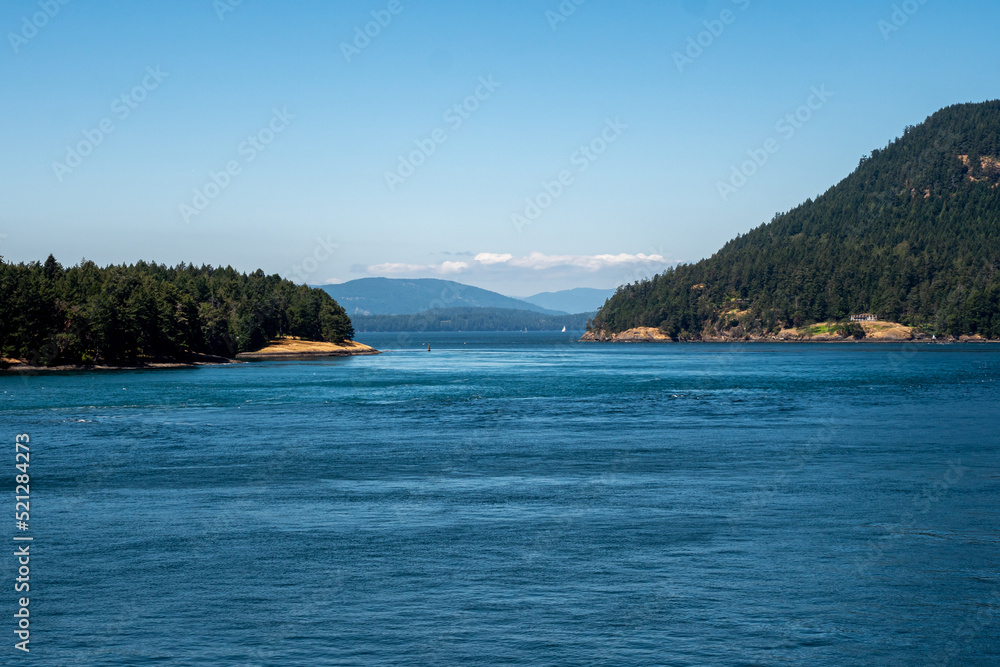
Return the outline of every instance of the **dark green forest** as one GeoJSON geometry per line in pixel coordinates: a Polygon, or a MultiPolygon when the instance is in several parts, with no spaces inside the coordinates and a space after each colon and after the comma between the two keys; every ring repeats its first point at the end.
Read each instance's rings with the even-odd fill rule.
{"type": "Polygon", "coordinates": [[[401,332],[514,331],[560,331],[564,326],[569,330],[583,330],[589,318],[588,314],[554,316],[525,310],[493,308],[454,308],[450,309],[437,309],[409,315],[379,315],[369,316],[355,315],[353,319],[358,331],[369,332],[401,332]]]}
{"type": "Polygon", "coordinates": [[[276,275],[266,275],[260,270],[246,275],[231,268],[197,267],[185,264],[173,267],[143,262],[131,265],[100,267],[89,260],[66,270],[51,256],[44,262],[13,264],[0,260],[0,357],[21,359],[40,366],[182,359],[195,353],[233,358],[237,353],[260,349],[272,338],[288,334],[308,340],[340,342],[353,336],[352,323],[344,310],[325,291],[295,284],[276,275]]]}
{"type": "Polygon", "coordinates": [[[590,328],[614,333],[640,326],[657,327],[676,339],[697,339],[708,333],[747,334],[840,319],[866,312],[934,334],[1000,336],[1000,101],[951,106],[931,116],[921,125],[907,127],[900,138],[862,158],[855,172],[820,196],[727,243],[709,259],[676,267],[649,280],[622,286],[592,321],[590,328]]]}

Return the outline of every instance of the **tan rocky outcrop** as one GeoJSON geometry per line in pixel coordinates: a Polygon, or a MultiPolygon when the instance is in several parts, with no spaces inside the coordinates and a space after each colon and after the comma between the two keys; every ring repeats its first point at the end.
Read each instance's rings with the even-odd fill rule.
{"type": "Polygon", "coordinates": [[[638,343],[661,342],[673,342],[670,337],[662,333],[659,329],[651,327],[638,327],[616,334],[611,334],[601,331],[593,332],[595,331],[588,332],[583,336],[581,340],[599,342],[619,342],[638,343]]]}

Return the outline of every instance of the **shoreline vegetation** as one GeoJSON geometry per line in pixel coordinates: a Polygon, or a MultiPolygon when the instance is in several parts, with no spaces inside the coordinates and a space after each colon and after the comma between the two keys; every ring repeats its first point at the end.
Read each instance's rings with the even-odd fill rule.
{"type": "Polygon", "coordinates": [[[0,359],[0,374],[35,374],[53,372],[144,370],[189,368],[240,363],[232,359],[210,355],[193,353],[175,358],[156,358],[123,360],[112,363],[37,365],[23,359],[5,358],[0,359]]]}
{"type": "Polygon", "coordinates": [[[272,341],[288,338],[329,343],[326,354],[343,354],[355,332],[346,311],[326,292],[258,271],[243,273],[230,268],[182,264],[172,267],[147,262],[101,267],[87,260],[67,270],[51,254],[45,262],[7,264],[0,256],[0,367],[8,365],[20,370],[37,368],[72,369],[166,368],[231,362],[242,353],[254,353],[267,348],[272,341]]]}
{"type": "Polygon", "coordinates": [[[174,369],[236,364],[252,361],[283,360],[305,360],[319,358],[378,355],[382,352],[369,346],[349,340],[339,344],[322,341],[308,341],[293,337],[274,339],[265,347],[258,351],[241,353],[232,358],[203,354],[191,353],[174,358],[125,360],[118,363],[82,364],[69,364],[46,366],[33,365],[22,359],[0,358],[0,374],[33,374],[49,372],[105,371],[174,369]]]}
{"type": "Polygon", "coordinates": [[[873,318],[885,326],[865,331],[863,340],[1000,340],[1000,154],[1000,99],[983,103],[954,105],[938,112],[918,126],[910,126],[891,144],[862,157],[856,170],[826,192],[729,241],[712,256],[694,263],[677,265],[653,277],[621,286],[593,318],[588,328],[594,340],[656,340],[660,334],[672,340],[832,341],[861,338],[857,324],[873,318]]]}
{"type": "Polygon", "coordinates": [[[637,327],[618,333],[610,333],[604,330],[588,331],[580,340],[584,342],[625,343],[666,343],[689,342],[724,343],[755,342],[770,343],[896,343],[913,342],[936,343],[998,343],[1000,340],[985,338],[979,335],[937,336],[925,333],[899,323],[884,321],[854,323],[828,322],[792,328],[783,328],[776,332],[737,335],[729,334],[703,335],[697,338],[672,338],[656,327],[637,327]]]}

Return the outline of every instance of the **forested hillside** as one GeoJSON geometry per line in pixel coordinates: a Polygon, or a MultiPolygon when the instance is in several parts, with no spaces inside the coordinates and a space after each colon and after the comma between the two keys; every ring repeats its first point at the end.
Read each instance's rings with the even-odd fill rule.
{"type": "Polygon", "coordinates": [[[263,347],[271,338],[287,334],[309,340],[339,342],[354,336],[348,315],[325,291],[297,285],[276,275],[266,276],[261,270],[247,275],[230,268],[197,267],[184,264],[172,267],[142,262],[132,265],[101,268],[89,260],[65,270],[51,255],[45,263],[9,264],[0,259],[0,357],[23,359],[35,365],[114,363],[128,360],[177,359],[192,352],[227,357],[263,347]]]}
{"type": "Polygon", "coordinates": [[[656,327],[676,339],[696,339],[712,333],[768,332],[814,322],[843,320],[853,314],[870,313],[935,334],[1000,336],[1000,100],[985,103],[956,105],[936,113],[919,126],[906,128],[902,137],[862,159],[856,171],[826,193],[727,243],[716,255],[697,263],[679,266],[648,281],[622,286],[591,322],[593,330],[614,333],[641,326],[656,327]]]}
{"type": "Polygon", "coordinates": [[[421,313],[406,315],[355,315],[353,319],[358,331],[365,332],[485,331],[489,332],[508,331],[558,331],[565,327],[570,330],[583,330],[589,318],[587,314],[553,316],[525,310],[492,308],[452,308],[429,310],[421,313]]]}

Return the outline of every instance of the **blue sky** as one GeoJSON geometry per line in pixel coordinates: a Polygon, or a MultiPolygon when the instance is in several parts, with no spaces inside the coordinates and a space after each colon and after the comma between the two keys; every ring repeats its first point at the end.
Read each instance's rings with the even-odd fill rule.
{"type": "Polygon", "coordinates": [[[998,98],[998,59],[984,27],[1000,25],[1000,4],[984,0],[810,3],[752,0],[434,2],[430,0],[359,1],[167,0],[7,0],[0,10],[0,81],[0,252],[7,261],[43,260],[50,252],[67,265],[86,257],[102,264],[149,260],[259,268],[314,285],[368,276],[443,277],[519,295],[582,286],[608,288],[655,272],[672,263],[709,257],[723,242],[824,191],[851,171],[861,157],[945,105],[998,98]]]}

